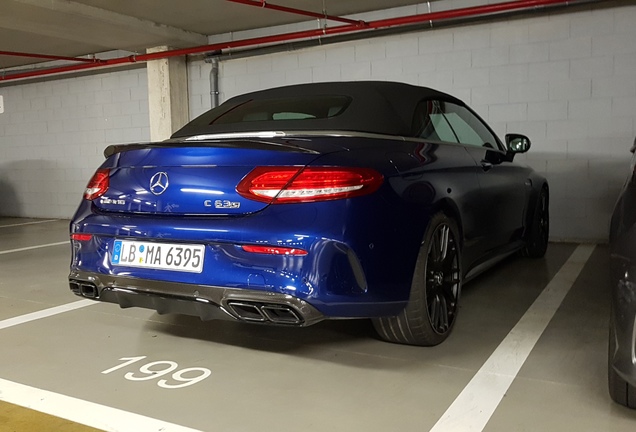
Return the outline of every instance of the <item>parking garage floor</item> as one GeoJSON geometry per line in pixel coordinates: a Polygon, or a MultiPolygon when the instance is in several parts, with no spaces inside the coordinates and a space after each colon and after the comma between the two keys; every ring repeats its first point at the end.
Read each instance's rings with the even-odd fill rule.
{"type": "Polygon", "coordinates": [[[607,393],[606,372],[608,305],[607,246],[552,243],[544,260],[512,257],[464,287],[459,318],[451,338],[438,347],[425,348],[388,344],[377,339],[368,321],[333,321],[302,329],[257,326],[230,322],[203,322],[187,316],[161,316],[147,309],[126,309],[82,299],[70,293],[67,282],[69,258],[68,221],[0,218],[0,431],[85,431],[97,429],[112,431],[398,431],[633,431],[636,427],[636,412],[612,403],[607,393]]]}

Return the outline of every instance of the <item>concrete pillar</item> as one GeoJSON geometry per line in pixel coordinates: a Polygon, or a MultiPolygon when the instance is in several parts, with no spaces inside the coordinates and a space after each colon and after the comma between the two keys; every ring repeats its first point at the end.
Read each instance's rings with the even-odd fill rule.
{"type": "MultiPolygon", "coordinates": [[[[152,141],[161,141],[169,138],[171,134],[187,123],[189,119],[188,87],[186,61],[185,56],[148,61],[147,66],[149,104],[150,136],[152,141]]],[[[169,50],[167,46],[149,48],[146,52],[150,53],[169,50]]]]}

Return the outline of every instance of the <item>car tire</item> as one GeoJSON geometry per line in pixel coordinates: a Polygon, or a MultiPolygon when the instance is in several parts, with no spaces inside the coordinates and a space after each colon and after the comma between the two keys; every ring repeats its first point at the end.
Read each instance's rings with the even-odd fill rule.
{"type": "Polygon", "coordinates": [[[540,258],[544,256],[547,250],[549,234],[549,194],[547,188],[542,188],[538,196],[532,221],[526,235],[526,244],[522,252],[523,255],[533,258],[540,258]]]}
{"type": "Polygon", "coordinates": [[[621,405],[634,409],[636,409],[636,388],[623,379],[613,368],[612,363],[613,354],[616,348],[615,341],[615,336],[613,327],[613,323],[610,324],[608,351],[608,387],[610,395],[613,401],[621,405]]]}
{"type": "Polygon", "coordinates": [[[409,300],[404,310],[396,316],[373,319],[373,325],[381,339],[389,342],[422,346],[434,346],[444,341],[450,334],[455,324],[461,290],[461,260],[460,245],[457,224],[443,213],[437,213],[432,218],[427,229],[418,255],[411,287],[409,300]]]}

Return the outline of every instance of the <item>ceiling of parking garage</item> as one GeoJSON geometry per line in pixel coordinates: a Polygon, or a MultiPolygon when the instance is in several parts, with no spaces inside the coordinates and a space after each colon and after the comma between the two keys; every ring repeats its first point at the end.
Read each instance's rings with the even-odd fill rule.
{"type": "MultiPolygon", "coordinates": [[[[165,45],[177,48],[203,45],[207,44],[207,35],[213,35],[305,21],[313,19],[304,16],[229,2],[224,0],[6,0],[0,0],[0,51],[21,52],[73,57],[113,50],[124,50],[144,53],[146,48],[165,45]]],[[[270,3],[323,14],[323,4],[327,14],[334,16],[345,16],[351,14],[420,3],[415,0],[277,0],[270,3]]],[[[43,60],[13,56],[0,55],[0,69],[39,62],[43,60]]],[[[335,21],[332,25],[341,25],[335,21]]]]}

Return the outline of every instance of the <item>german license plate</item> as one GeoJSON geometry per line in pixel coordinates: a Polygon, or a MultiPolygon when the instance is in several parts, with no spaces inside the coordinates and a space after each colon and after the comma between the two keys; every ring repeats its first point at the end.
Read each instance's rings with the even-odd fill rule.
{"type": "Polygon", "coordinates": [[[203,268],[205,245],[199,245],[162,243],[122,240],[115,240],[113,247],[113,251],[111,255],[111,264],[116,265],[147,268],[176,271],[201,273],[203,268]]]}

